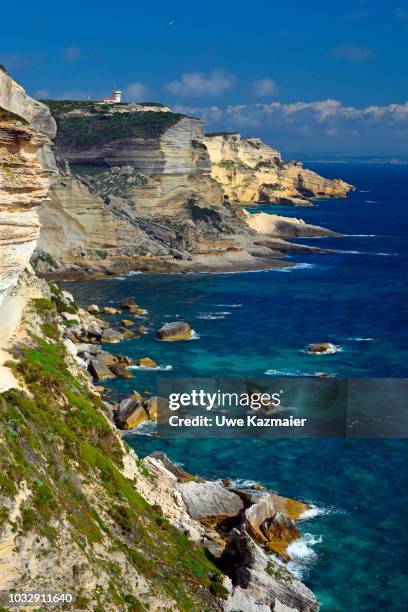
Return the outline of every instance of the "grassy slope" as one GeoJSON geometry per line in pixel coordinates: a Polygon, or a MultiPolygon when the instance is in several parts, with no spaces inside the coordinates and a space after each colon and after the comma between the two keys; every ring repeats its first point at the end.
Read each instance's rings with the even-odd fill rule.
{"type": "MultiPolygon", "coordinates": [[[[29,393],[12,390],[0,396],[0,536],[8,517],[8,499],[13,498],[24,480],[31,491],[14,529],[21,537],[33,532],[49,540],[50,548],[55,552],[60,545],[58,525],[68,522],[72,545],[85,554],[94,572],[106,572],[110,577],[105,589],[96,594],[77,591],[78,603],[85,609],[106,609],[108,604],[119,610],[142,610],[147,609],[127,587],[126,576],[119,565],[101,557],[94,547],[99,545],[112,551],[122,551],[130,565],[146,578],[155,593],[175,601],[178,610],[215,609],[214,594],[220,585],[217,569],[200,548],[196,547],[138,494],[132,484],[118,469],[122,461],[123,451],[119,441],[103,413],[101,400],[80,384],[66,367],[64,347],[59,339],[55,321],[58,296],[55,292],[52,300],[35,300],[33,306],[44,320],[42,331],[55,339],[33,338],[31,346],[21,350],[21,358],[12,366],[29,393]],[[96,492],[90,497],[89,486],[96,492]]],[[[79,588],[75,581],[70,585],[67,576],[67,587],[79,588]]]]}

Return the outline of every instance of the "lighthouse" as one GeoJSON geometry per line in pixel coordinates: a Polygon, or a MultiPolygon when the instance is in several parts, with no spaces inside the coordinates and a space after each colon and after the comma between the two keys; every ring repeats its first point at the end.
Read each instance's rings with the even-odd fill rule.
{"type": "Polygon", "coordinates": [[[112,97],[108,98],[104,98],[99,104],[117,104],[121,103],[122,91],[118,89],[114,89],[112,93],[112,97]]]}

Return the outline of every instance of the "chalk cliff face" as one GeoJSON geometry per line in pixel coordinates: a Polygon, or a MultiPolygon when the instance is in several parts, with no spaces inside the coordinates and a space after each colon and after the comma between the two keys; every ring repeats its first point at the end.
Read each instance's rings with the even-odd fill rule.
{"type": "Polygon", "coordinates": [[[0,68],[0,302],[10,287],[15,285],[21,273],[28,264],[39,234],[39,223],[36,209],[48,196],[49,175],[53,165],[53,159],[50,149],[50,141],[48,135],[54,135],[55,123],[46,107],[26,95],[24,89],[0,68]]]}
{"type": "Polygon", "coordinates": [[[120,192],[115,194],[124,198],[137,213],[156,216],[177,214],[178,209],[194,194],[199,194],[211,205],[220,206],[222,202],[222,188],[211,176],[211,162],[205,145],[201,121],[170,112],[165,106],[163,112],[144,111],[123,105],[108,109],[100,105],[89,103],[89,108],[78,111],[67,110],[56,103],[49,103],[57,120],[58,130],[55,143],[58,157],[66,160],[83,175],[99,175],[99,180],[112,178],[108,171],[113,168],[131,167],[139,178],[122,183],[120,192]]]}
{"type": "Polygon", "coordinates": [[[245,138],[238,134],[221,133],[206,136],[205,142],[212,164],[212,177],[223,186],[225,195],[231,200],[242,203],[260,202],[305,205],[310,204],[309,197],[344,197],[353,187],[341,179],[332,180],[323,178],[316,173],[303,167],[300,162],[284,162],[278,150],[271,148],[257,138],[245,138]]]}

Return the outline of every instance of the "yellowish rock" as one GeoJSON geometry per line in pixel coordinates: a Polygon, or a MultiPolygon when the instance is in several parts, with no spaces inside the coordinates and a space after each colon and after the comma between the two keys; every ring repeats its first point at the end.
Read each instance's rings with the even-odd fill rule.
{"type": "Polygon", "coordinates": [[[106,306],[103,308],[103,312],[106,314],[111,315],[119,314],[120,312],[117,308],[106,306]]]}
{"type": "Polygon", "coordinates": [[[138,364],[139,366],[148,367],[156,367],[157,365],[157,363],[155,361],[148,357],[146,357],[138,360],[138,364]]]}
{"type": "Polygon", "coordinates": [[[124,319],[122,320],[121,320],[120,324],[125,327],[129,327],[134,325],[134,322],[132,320],[124,319]]]}

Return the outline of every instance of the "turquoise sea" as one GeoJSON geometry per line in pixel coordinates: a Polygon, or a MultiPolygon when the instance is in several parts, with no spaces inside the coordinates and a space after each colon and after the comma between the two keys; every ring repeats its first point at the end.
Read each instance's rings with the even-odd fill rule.
{"type": "MultiPolygon", "coordinates": [[[[127,340],[120,345],[120,352],[135,358],[150,356],[160,365],[160,371],[134,371],[134,379],[112,381],[112,394],[120,397],[133,389],[154,391],[157,377],[246,377],[301,376],[324,372],[344,378],[407,378],[408,314],[408,165],[387,165],[308,164],[326,177],[342,177],[360,189],[345,200],[318,201],[313,208],[263,207],[258,210],[292,216],[345,233],[345,237],[303,240],[308,244],[337,249],[337,254],[297,255],[290,257],[297,265],[290,269],[248,273],[168,275],[137,274],[126,277],[64,283],[80,303],[117,304],[125,297],[134,295],[138,303],[150,310],[146,322],[152,332],[136,340],[127,340]],[[155,332],[162,323],[178,319],[190,321],[196,333],[193,341],[178,343],[162,343],[155,341],[155,332]],[[330,356],[312,356],[303,351],[307,344],[328,341],[340,346],[342,350],[330,356]]],[[[162,440],[140,432],[127,438],[141,457],[159,448],[190,471],[210,478],[229,477],[244,483],[260,482],[283,494],[315,503],[315,516],[302,523],[302,539],[293,547],[291,567],[317,595],[325,612],[371,612],[376,610],[399,611],[408,608],[408,599],[404,576],[407,566],[408,535],[404,519],[408,505],[407,446],[406,439],[330,440],[262,440],[258,439],[162,440]]]]}

